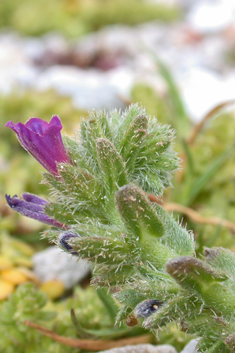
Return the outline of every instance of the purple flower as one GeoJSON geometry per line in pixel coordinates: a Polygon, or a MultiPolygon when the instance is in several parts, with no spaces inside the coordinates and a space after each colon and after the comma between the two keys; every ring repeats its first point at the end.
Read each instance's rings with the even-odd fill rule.
{"type": "Polygon", "coordinates": [[[23,199],[20,198],[16,196],[16,195],[11,198],[9,195],[5,195],[8,205],[14,210],[23,215],[37,220],[43,223],[45,223],[53,226],[62,228],[66,228],[67,227],[63,224],[50,217],[45,213],[43,207],[49,203],[45,200],[33,194],[27,193],[23,193],[25,194],[22,194],[23,199]]]}
{"type": "Polygon", "coordinates": [[[62,128],[62,124],[58,116],[53,116],[49,123],[38,118],[32,118],[26,122],[26,124],[19,122],[15,124],[10,120],[5,126],[10,128],[16,132],[18,137],[19,141],[25,150],[31,154],[39,163],[53,175],[58,175],[57,163],[70,163],[70,161],[64,146],[60,132],[62,128]]]}
{"type": "Polygon", "coordinates": [[[71,253],[72,255],[79,256],[79,253],[75,250],[73,248],[69,243],[71,239],[78,238],[81,236],[69,230],[64,232],[59,235],[59,243],[62,248],[67,252],[71,253]]]}

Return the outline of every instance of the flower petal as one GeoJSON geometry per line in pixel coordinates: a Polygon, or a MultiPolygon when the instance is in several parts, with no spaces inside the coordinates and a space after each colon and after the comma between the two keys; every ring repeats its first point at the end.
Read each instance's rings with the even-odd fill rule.
{"type": "Polygon", "coordinates": [[[33,203],[40,205],[42,205],[42,206],[47,204],[48,202],[45,200],[41,198],[36,195],[29,193],[23,193],[22,196],[25,201],[33,203]]]}
{"type": "Polygon", "coordinates": [[[63,224],[48,216],[44,211],[43,207],[46,203],[48,202],[44,200],[32,194],[24,194],[24,196],[27,195],[31,195],[31,200],[35,201],[34,202],[30,202],[20,198],[16,196],[16,195],[11,198],[9,195],[5,195],[8,204],[12,209],[25,216],[39,221],[43,223],[62,228],[66,228],[67,227],[63,224]],[[36,203],[36,199],[39,199],[39,203],[36,203]],[[44,205],[43,206],[43,201],[44,201],[44,205]]]}
{"type": "Polygon", "coordinates": [[[43,119],[35,118],[31,118],[26,122],[25,127],[26,127],[33,132],[40,134],[38,135],[43,135],[47,129],[49,124],[48,123],[48,122],[41,120],[43,119]]]}
{"type": "Polygon", "coordinates": [[[58,176],[57,163],[70,163],[70,161],[64,146],[61,134],[62,125],[60,120],[58,116],[53,116],[50,123],[37,118],[31,118],[25,125],[20,122],[15,124],[11,121],[6,124],[5,126],[10,128],[17,133],[17,136],[23,148],[28,152],[46,169],[51,173],[58,176]]]}

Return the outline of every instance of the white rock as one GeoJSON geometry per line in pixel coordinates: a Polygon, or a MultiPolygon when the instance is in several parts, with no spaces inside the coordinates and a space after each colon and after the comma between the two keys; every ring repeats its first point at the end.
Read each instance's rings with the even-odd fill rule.
{"type": "Polygon", "coordinates": [[[36,89],[43,90],[51,89],[52,88],[56,90],[61,94],[71,96],[75,105],[76,106],[83,109],[104,109],[102,108],[110,109],[123,107],[123,104],[119,96],[126,95],[130,90],[133,80],[133,71],[121,67],[105,72],[94,69],[85,70],[68,66],[61,66],[57,65],[48,69],[38,77],[36,84],[35,82],[36,89]]]}
{"type": "Polygon", "coordinates": [[[0,78],[1,76],[0,85],[0,92],[4,94],[10,93],[14,89],[19,87],[19,86],[23,87],[27,86],[32,83],[35,79],[37,75],[37,69],[32,66],[30,61],[24,51],[23,42],[19,36],[13,34],[5,33],[0,36],[0,78]]]}
{"type": "Polygon", "coordinates": [[[76,257],[64,252],[57,247],[51,246],[45,250],[35,254],[32,259],[34,267],[33,270],[37,277],[43,282],[55,279],[62,281],[67,289],[71,288],[84,278],[90,271],[90,266],[85,260],[77,259],[76,257]]]}
{"type": "Polygon", "coordinates": [[[115,348],[108,350],[100,352],[101,353],[177,353],[177,352],[173,346],[169,345],[159,345],[155,346],[148,344],[141,344],[137,345],[130,345],[118,348],[115,348]]]}
{"type": "Polygon", "coordinates": [[[65,41],[67,40],[60,34],[55,32],[51,32],[46,34],[42,37],[42,40],[44,47],[46,50],[50,50],[59,53],[64,53],[69,50],[69,41],[65,41]]]}
{"type": "Polygon", "coordinates": [[[190,341],[180,353],[197,353],[196,347],[199,341],[199,339],[194,339],[190,341]]]}
{"type": "Polygon", "coordinates": [[[105,52],[120,53],[118,52],[127,53],[130,55],[136,54],[138,46],[139,39],[136,35],[136,28],[122,25],[111,25],[104,28],[95,33],[90,34],[85,36],[77,42],[76,48],[77,52],[81,52],[87,55],[91,55],[98,50],[101,50],[105,52]]]}
{"type": "Polygon", "coordinates": [[[36,37],[32,37],[34,38],[28,37],[30,38],[25,38],[24,45],[24,52],[31,61],[33,61],[41,57],[45,52],[45,45],[42,39],[43,38],[36,37]]]}
{"type": "Polygon", "coordinates": [[[183,100],[185,104],[187,110],[191,118],[195,121],[199,121],[212,109],[217,105],[226,101],[230,100],[235,99],[235,73],[226,77],[219,75],[214,72],[205,69],[199,68],[193,68],[186,73],[184,77],[181,77],[181,84],[180,88],[183,100]]]}
{"type": "MultiPolygon", "coordinates": [[[[230,24],[234,23],[234,12],[228,4],[222,1],[207,2],[203,1],[199,1],[193,6],[188,16],[188,20],[195,30],[202,32],[217,32],[227,28],[230,24]]],[[[229,1],[232,2],[234,1],[229,1]]]]}

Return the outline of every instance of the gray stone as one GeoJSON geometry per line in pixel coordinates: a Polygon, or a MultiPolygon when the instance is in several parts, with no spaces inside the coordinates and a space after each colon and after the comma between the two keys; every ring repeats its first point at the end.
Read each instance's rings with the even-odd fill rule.
{"type": "Polygon", "coordinates": [[[59,248],[55,246],[51,246],[45,250],[37,253],[32,258],[34,266],[34,272],[39,279],[43,282],[55,279],[63,282],[66,288],[69,289],[71,288],[84,278],[90,271],[90,265],[84,260],[79,259],[76,257],[64,252],[59,248]]]}
{"type": "Polygon", "coordinates": [[[197,353],[196,347],[199,341],[199,339],[194,339],[190,341],[180,353],[197,353]]]}
{"type": "Polygon", "coordinates": [[[177,353],[177,352],[173,346],[169,345],[160,345],[154,346],[150,344],[141,344],[137,345],[130,345],[118,348],[115,348],[108,350],[100,352],[101,353],[177,353]]]}
{"type": "Polygon", "coordinates": [[[124,106],[120,96],[126,95],[126,92],[129,92],[132,84],[133,84],[133,75],[132,71],[121,67],[111,70],[108,72],[104,73],[94,69],[89,69],[85,70],[68,66],[61,66],[57,65],[47,69],[44,73],[42,73],[35,84],[36,88],[41,91],[49,89],[55,89],[61,94],[70,96],[73,100],[74,106],[83,109],[108,109],[121,108],[124,106]]]}
{"type": "Polygon", "coordinates": [[[234,24],[234,9],[235,9],[233,1],[226,2],[221,0],[213,2],[201,0],[195,3],[188,15],[188,20],[193,27],[198,31],[205,33],[211,33],[218,32],[225,29],[230,25],[234,24]]]}

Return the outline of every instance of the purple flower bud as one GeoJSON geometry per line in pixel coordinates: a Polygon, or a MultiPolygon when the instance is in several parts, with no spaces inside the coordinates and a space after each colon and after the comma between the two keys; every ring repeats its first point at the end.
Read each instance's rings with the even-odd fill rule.
{"type": "Polygon", "coordinates": [[[65,149],[60,131],[62,128],[62,124],[58,116],[53,116],[49,123],[38,118],[32,118],[26,122],[26,124],[19,122],[15,124],[10,120],[5,126],[10,128],[16,132],[19,141],[24,149],[28,152],[47,170],[54,175],[58,175],[57,163],[70,163],[69,158],[65,149]]]}
{"type": "Polygon", "coordinates": [[[73,249],[73,248],[69,243],[70,240],[75,238],[79,238],[81,236],[71,231],[65,231],[59,235],[59,245],[66,251],[72,254],[73,255],[79,256],[79,253],[73,249]]]}
{"type": "Polygon", "coordinates": [[[45,200],[33,194],[27,193],[23,193],[25,194],[22,194],[23,199],[20,198],[16,196],[16,195],[11,198],[9,195],[5,195],[8,204],[12,209],[25,216],[31,218],[35,219],[43,223],[62,228],[66,228],[67,227],[63,224],[50,217],[45,213],[43,208],[48,202],[45,200]]]}
{"type": "Polygon", "coordinates": [[[146,300],[138,304],[134,310],[135,316],[138,317],[143,317],[145,318],[150,316],[155,312],[157,311],[159,307],[163,304],[163,302],[155,299],[149,299],[151,300],[146,300]]]}

